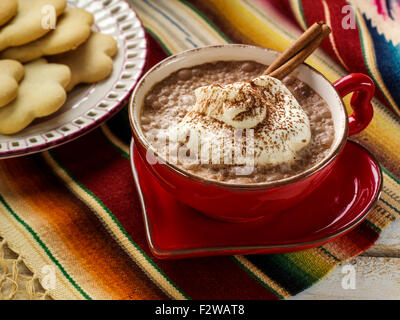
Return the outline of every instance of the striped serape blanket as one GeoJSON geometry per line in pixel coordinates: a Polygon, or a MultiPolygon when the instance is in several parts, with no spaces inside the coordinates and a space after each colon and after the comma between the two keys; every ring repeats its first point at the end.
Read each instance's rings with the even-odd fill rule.
{"type": "MultiPolygon", "coordinates": [[[[358,1],[330,1],[326,0],[298,1],[224,0],[130,0],[141,19],[148,34],[150,48],[148,68],[168,55],[198,46],[234,42],[250,43],[282,51],[311,23],[323,19],[332,25],[334,32],[325,48],[316,52],[307,62],[319,70],[332,82],[352,71],[363,71],[373,76],[380,90],[373,102],[375,116],[368,129],[354,138],[375,154],[383,166],[384,180],[383,192],[380,199],[365,221],[354,230],[343,237],[316,248],[292,253],[250,256],[228,256],[168,261],[158,260],[152,256],[147,245],[140,207],[130,168],[128,144],[131,138],[127,110],[123,110],[106,124],[84,137],[61,147],[36,155],[0,161],[0,249],[7,245],[16,255],[13,263],[0,279],[0,287],[9,281],[12,287],[18,285],[16,272],[19,263],[24,263],[32,273],[30,280],[46,281],[49,267],[55,274],[54,286],[46,286],[45,293],[36,296],[61,299],[285,299],[306,289],[321,279],[337,266],[363,252],[375,242],[382,230],[400,216],[400,121],[395,115],[399,105],[398,76],[375,58],[396,48],[397,35],[386,39],[387,31],[384,26],[373,27],[380,15],[384,16],[383,23],[395,23],[399,16],[392,13],[399,2],[366,0],[358,1]],[[358,37],[351,42],[360,52],[349,45],[347,55],[345,44],[336,41],[340,36],[335,28],[339,14],[335,5],[339,3],[350,4],[356,14],[356,30],[358,37]],[[362,2],[371,4],[358,6],[362,2]]],[[[9,260],[0,250],[0,273],[9,260]]],[[[0,297],[14,297],[16,289],[7,296],[3,292],[0,297]]],[[[29,289],[34,296],[35,288],[30,281],[29,289]]]]}

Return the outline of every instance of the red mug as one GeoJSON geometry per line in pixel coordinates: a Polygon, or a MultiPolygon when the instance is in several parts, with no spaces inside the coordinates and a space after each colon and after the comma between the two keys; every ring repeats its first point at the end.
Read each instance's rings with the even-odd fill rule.
{"type": "Polygon", "coordinates": [[[328,176],[342,152],[348,136],[358,133],[367,127],[373,116],[373,108],[371,104],[375,89],[373,81],[367,76],[362,74],[351,74],[339,80],[332,85],[322,74],[304,63],[297,70],[299,79],[315,90],[328,104],[332,114],[335,130],[335,137],[329,155],[315,166],[295,176],[272,182],[236,185],[208,180],[192,174],[173,164],[167,162],[151,164],[147,161],[146,155],[150,146],[141,129],[140,116],[146,94],[151,90],[154,85],[175,71],[218,60],[249,60],[249,56],[254,61],[268,65],[276,59],[279,53],[275,51],[254,46],[231,44],[204,47],[183,52],[165,59],[148,71],[137,85],[130,100],[129,113],[135,144],[141,159],[149,171],[165,189],[171,193],[181,202],[208,216],[219,220],[231,222],[247,222],[267,216],[272,216],[298,204],[314,191],[328,176]],[[342,97],[354,92],[351,103],[354,113],[349,117],[343,102],[342,97]]]}

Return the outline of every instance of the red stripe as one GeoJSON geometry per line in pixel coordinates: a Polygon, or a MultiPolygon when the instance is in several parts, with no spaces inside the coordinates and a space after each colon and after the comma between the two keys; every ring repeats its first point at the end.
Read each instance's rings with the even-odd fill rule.
{"type": "Polygon", "coordinates": [[[147,57],[147,61],[145,71],[147,71],[156,64],[168,56],[167,54],[158,42],[147,32],[146,31],[147,44],[149,53],[147,57]]]}
{"type": "Polygon", "coordinates": [[[369,226],[367,222],[364,222],[358,226],[355,230],[349,233],[343,237],[343,242],[344,240],[347,244],[348,249],[352,243],[356,247],[355,251],[351,253],[351,256],[356,256],[364,252],[369,248],[378,240],[379,234],[369,226]]]}
{"type": "Polygon", "coordinates": [[[271,4],[280,12],[287,16],[290,20],[295,21],[296,21],[296,17],[295,16],[291,9],[291,6],[289,0],[262,0],[265,2],[271,4]]]}
{"type": "MultiPolygon", "coordinates": [[[[330,11],[331,25],[333,33],[333,37],[335,41],[335,45],[341,57],[345,63],[352,70],[356,70],[368,74],[368,71],[363,62],[363,57],[360,37],[354,15],[353,18],[355,28],[343,29],[343,20],[349,13],[343,14],[341,9],[348,4],[345,0],[333,1],[325,1],[330,11]]],[[[335,58],[340,64],[340,61],[334,52],[330,52],[331,56],[335,58]]]]}
{"type": "MultiPolygon", "coordinates": [[[[342,13],[342,8],[349,3],[345,0],[326,0],[330,13],[332,29],[336,47],[341,57],[350,70],[348,72],[357,72],[367,74],[369,73],[365,63],[361,46],[361,41],[359,31],[357,24],[355,25],[356,29],[344,29],[342,25],[342,21],[347,14],[342,13]]],[[[310,0],[301,0],[302,7],[306,21],[308,26],[310,26],[315,22],[326,21],[322,1],[310,0]]],[[[330,42],[327,38],[322,44],[323,49],[340,64],[341,63],[332,47],[330,42]]],[[[392,107],[384,95],[379,89],[376,93],[377,98],[393,111],[392,107]]]]}
{"type": "MultiPolygon", "coordinates": [[[[101,132],[97,130],[83,138],[54,150],[53,153],[56,158],[72,175],[76,179],[97,196],[112,212],[137,244],[151,257],[151,254],[147,245],[139,203],[134,185],[129,161],[123,158],[113,146],[107,142],[101,132]]],[[[229,257],[215,257],[198,259],[170,261],[154,260],[158,265],[184,292],[194,299],[277,299],[274,295],[247,274],[229,257]]]]}

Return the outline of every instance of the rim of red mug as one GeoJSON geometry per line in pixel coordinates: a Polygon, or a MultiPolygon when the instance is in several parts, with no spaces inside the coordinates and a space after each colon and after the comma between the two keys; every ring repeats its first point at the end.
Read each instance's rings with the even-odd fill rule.
{"type": "MultiPolygon", "coordinates": [[[[300,181],[309,177],[320,171],[330,164],[342,151],[347,141],[349,129],[348,113],[341,96],[338,91],[328,79],[323,74],[307,63],[303,63],[310,71],[318,74],[331,86],[339,99],[341,108],[345,116],[345,127],[340,142],[335,149],[332,150],[329,155],[316,165],[296,175],[286,178],[269,182],[256,183],[236,184],[207,179],[184,170],[178,166],[170,163],[164,158],[162,165],[166,166],[173,171],[182,176],[202,183],[232,189],[263,189],[287,185],[300,181]]],[[[173,62],[178,57],[188,53],[195,52],[208,48],[241,47],[260,49],[278,54],[280,53],[271,49],[251,45],[239,44],[226,44],[222,45],[212,45],[186,50],[168,57],[158,63],[145,73],[136,86],[131,96],[129,103],[129,114],[130,126],[134,137],[134,141],[140,143],[146,151],[150,148],[156,156],[158,152],[148,142],[143,133],[138,120],[135,116],[133,110],[134,106],[133,102],[137,92],[145,82],[148,75],[157,71],[164,64],[173,62]]],[[[163,79],[158,80],[162,81],[163,79]]]]}

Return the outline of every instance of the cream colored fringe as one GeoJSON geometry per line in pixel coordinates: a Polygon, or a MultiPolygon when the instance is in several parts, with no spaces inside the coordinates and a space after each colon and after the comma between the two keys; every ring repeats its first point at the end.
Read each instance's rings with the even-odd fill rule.
{"type": "Polygon", "coordinates": [[[16,252],[10,249],[7,244],[6,240],[0,237],[0,300],[43,300],[52,299],[47,291],[41,286],[35,273],[28,269],[24,262],[22,257],[16,252]]]}

